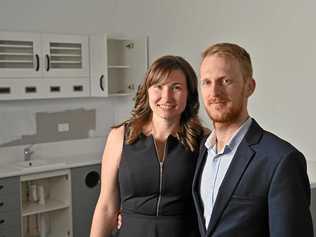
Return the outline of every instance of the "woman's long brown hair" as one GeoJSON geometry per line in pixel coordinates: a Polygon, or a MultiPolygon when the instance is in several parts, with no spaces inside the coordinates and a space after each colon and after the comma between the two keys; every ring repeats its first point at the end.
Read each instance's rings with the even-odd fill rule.
{"type": "Polygon", "coordinates": [[[114,127],[118,127],[124,125],[126,130],[125,142],[128,144],[134,143],[140,136],[142,134],[144,125],[148,123],[152,115],[152,111],[149,105],[148,94],[148,89],[152,86],[168,78],[171,73],[176,70],[180,70],[184,73],[186,80],[188,91],[187,103],[185,109],[181,115],[180,123],[180,127],[177,133],[177,137],[184,146],[191,151],[196,151],[199,147],[199,142],[203,133],[203,129],[198,117],[199,103],[197,84],[197,77],[191,65],[184,59],[178,56],[167,55],[159,58],[152,63],[145,76],[143,83],[139,86],[136,94],[134,107],[131,113],[131,118],[114,127]]]}

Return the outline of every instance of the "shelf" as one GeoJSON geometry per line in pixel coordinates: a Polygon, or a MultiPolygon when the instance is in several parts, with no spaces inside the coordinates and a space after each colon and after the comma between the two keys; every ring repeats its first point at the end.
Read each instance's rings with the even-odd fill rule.
{"type": "Polygon", "coordinates": [[[110,93],[109,96],[129,96],[133,95],[133,93],[129,93],[123,92],[121,93],[110,93]]]}
{"type": "MultiPolygon", "coordinates": [[[[49,233],[45,236],[50,237],[68,237],[71,235],[67,233],[66,233],[59,231],[61,232],[57,232],[49,233]]],[[[41,235],[35,235],[37,236],[31,235],[25,235],[25,237],[38,237],[41,235]]]]}
{"type": "Polygon", "coordinates": [[[57,232],[51,233],[46,236],[48,237],[69,237],[70,235],[70,233],[65,233],[60,231],[59,233],[57,232]]]}
{"type": "Polygon", "coordinates": [[[71,214],[72,210],[71,203],[71,187],[70,170],[67,169],[61,170],[38,173],[31,174],[20,177],[21,184],[22,220],[22,237],[36,237],[29,234],[36,234],[40,232],[44,232],[46,233],[39,236],[54,237],[73,237],[72,232],[72,218],[71,214]],[[40,204],[41,200],[44,204],[40,204]]]}
{"type": "Polygon", "coordinates": [[[37,203],[26,203],[26,205],[22,207],[22,216],[26,216],[36,214],[62,209],[67,208],[70,206],[69,204],[61,201],[48,199],[44,205],[37,203]]]}
{"type": "Polygon", "coordinates": [[[127,69],[131,67],[127,65],[108,65],[108,69],[127,69]]]}

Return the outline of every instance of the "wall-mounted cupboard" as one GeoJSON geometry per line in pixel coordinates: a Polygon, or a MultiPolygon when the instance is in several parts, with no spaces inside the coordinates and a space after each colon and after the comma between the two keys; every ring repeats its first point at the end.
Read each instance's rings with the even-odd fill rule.
{"type": "Polygon", "coordinates": [[[97,97],[116,96],[130,95],[135,93],[139,84],[143,79],[148,66],[148,38],[146,37],[133,38],[127,37],[116,37],[103,34],[93,35],[90,38],[90,43],[91,51],[90,49],[91,67],[91,96],[97,97]]]}
{"type": "Polygon", "coordinates": [[[102,97],[118,95],[129,95],[135,92],[140,81],[142,80],[148,64],[148,42],[147,37],[139,38],[117,37],[110,37],[104,34],[96,35],[73,35],[38,33],[16,32],[0,32],[0,100],[35,99],[52,98],[85,97],[102,97]]]}
{"type": "Polygon", "coordinates": [[[15,32],[0,32],[0,100],[28,99],[68,97],[74,97],[89,96],[89,44],[88,36],[78,35],[67,35],[15,32]]]}

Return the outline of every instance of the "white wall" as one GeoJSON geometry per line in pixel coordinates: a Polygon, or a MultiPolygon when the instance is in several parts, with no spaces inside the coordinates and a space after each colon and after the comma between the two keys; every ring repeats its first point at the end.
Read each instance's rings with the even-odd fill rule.
{"type": "MultiPolygon", "coordinates": [[[[168,53],[181,55],[190,60],[197,71],[199,66],[200,52],[211,43],[222,41],[227,41],[239,43],[247,49],[252,56],[257,87],[256,91],[250,102],[250,112],[264,128],[276,133],[294,144],[306,155],[307,159],[316,159],[316,147],[313,143],[316,132],[316,112],[313,103],[316,99],[314,90],[316,83],[313,78],[314,74],[316,51],[315,41],[316,37],[316,31],[314,25],[316,18],[314,12],[316,1],[268,0],[264,1],[244,0],[197,0],[193,2],[188,0],[87,0],[26,0],[0,0],[0,29],[70,33],[90,33],[103,31],[112,33],[141,34],[150,35],[150,57],[151,61],[158,56],[168,53]]],[[[130,109],[130,104],[122,99],[113,102],[120,104],[120,111],[116,111],[117,116],[114,120],[126,115],[130,109]]],[[[28,106],[35,107],[40,106],[36,101],[28,106]]],[[[94,101],[97,108],[104,102],[94,101]]],[[[207,122],[207,117],[202,113],[203,120],[207,122]]],[[[4,105],[0,103],[0,114],[4,105]]],[[[90,103],[81,101],[81,104],[90,103]]],[[[80,104],[72,101],[75,105],[80,104]]]]}

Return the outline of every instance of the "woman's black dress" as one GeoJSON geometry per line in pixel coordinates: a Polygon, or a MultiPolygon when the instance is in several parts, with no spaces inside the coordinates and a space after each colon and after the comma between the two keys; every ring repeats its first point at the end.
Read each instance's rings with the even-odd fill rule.
{"type": "Polygon", "coordinates": [[[163,163],[159,161],[156,151],[153,137],[142,135],[134,144],[123,144],[122,158],[119,169],[119,182],[122,212],[122,228],[118,231],[117,236],[122,237],[199,237],[198,226],[191,193],[191,187],[198,153],[193,153],[185,149],[178,139],[170,135],[167,140],[166,144],[165,157],[163,163]]]}

